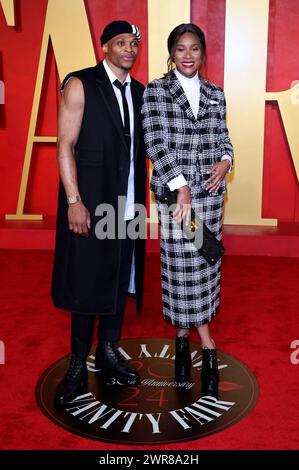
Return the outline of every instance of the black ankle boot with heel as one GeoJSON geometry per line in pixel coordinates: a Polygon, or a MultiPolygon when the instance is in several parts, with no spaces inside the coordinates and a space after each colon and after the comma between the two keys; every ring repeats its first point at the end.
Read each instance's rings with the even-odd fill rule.
{"type": "Polygon", "coordinates": [[[175,378],[177,382],[187,382],[191,381],[191,360],[189,340],[189,336],[176,336],[175,355],[175,378]]]}
{"type": "Polygon", "coordinates": [[[218,366],[217,353],[216,349],[212,349],[204,348],[202,351],[202,371],[201,375],[202,387],[202,396],[212,396],[218,399],[218,391],[219,377],[218,366]]]}

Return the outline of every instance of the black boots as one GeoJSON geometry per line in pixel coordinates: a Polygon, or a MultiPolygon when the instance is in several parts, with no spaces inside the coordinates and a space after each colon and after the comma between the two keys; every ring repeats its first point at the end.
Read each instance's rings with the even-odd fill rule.
{"type": "Polygon", "coordinates": [[[175,355],[175,378],[177,382],[187,382],[191,381],[191,358],[190,351],[189,340],[188,336],[176,336],[175,355]]]}
{"type": "MultiPolygon", "coordinates": [[[[204,348],[202,351],[202,366],[201,379],[202,385],[201,396],[212,396],[218,399],[218,391],[219,377],[217,355],[216,349],[210,349],[204,348]]],[[[191,365],[192,367],[191,359],[189,341],[188,336],[182,336],[180,337],[176,337],[175,358],[175,378],[177,382],[185,382],[192,381],[191,374],[191,365]]]]}
{"type": "Polygon", "coordinates": [[[76,356],[72,354],[70,361],[70,365],[68,370],[66,374],[58,385],[56,390],[55,399],[55,405],[64,405],[71,400],[85,391],[87,387],[87,378],[88,376],[86,364],[86,360],[76,356]]]}
{"type": "Polygon", "coordinates": [[[103,374],[107,385],[135,385],[140,383],[140,378],[138,373],[132,368],[126,365],[124,360],[121,356],[117,349],[116,343],[111,341],[102,341],[98,346],[96,350],[95,363],[95,368],[100,369],[103,374]]]}
{"type": "Polygon", "coordinates": [[[202,396],[212,396],[218,399],[218,392],[219,376],[218,367],[217,354],[216,349],[211,349],[203,348],[202,351],[202,371],[201,375],[202,387],[202,396]]]}

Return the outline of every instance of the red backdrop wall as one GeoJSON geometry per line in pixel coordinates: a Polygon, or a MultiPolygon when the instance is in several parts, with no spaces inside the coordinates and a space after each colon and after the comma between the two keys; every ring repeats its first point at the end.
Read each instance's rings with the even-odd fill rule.
{"type": "MultiPolygon", "coordinates": [[[[5,105],[0,105],[0,168],[1,174],[0,197],[0,214],[14,213],[16,209],[37,71],[46,10],[47,0],[27,0],[16,2],[16,27],[8,27],[0,6],[0,78],[5,84],[5,105]]],[[[263,198],[263,216],[294,222],[299,221],[299,198],[298,183],[277,105],[273,103],[267,103],[266,111],[263,198]]],[[[279,91],[290,88],[292,81],[299,79],[299,66],[297,45],[299,41],[299,2],[295,0],[270,0],[267,84],[267,91],[279,91]]],[[[137,9],[135,0],[122,0],[112,3],[108,0],[85,0],[96,57],[99,61],[102,57],[98,38],[105,24],[116,18],[123,18],[139,25],[143,35],[141,54],[134,70],[134,76],[146,85],[148,77],[147,18],[147,0],[139,0],[137,9]]],[[[56,211],[56,199],[58,179],[54,144],[35,144],[30,173],[25,212],[54,215],[56,211]]],[[[206,34],[208,49],[207,78],[223,87],[225,35],[225,0],[191,0],[191,20],[201,26],[206,34]]],[[[50,46],[43,88],[43,94],[37,129],[39,135],[56,135],[57,111],[59,100],[59,85],[60,79],[57,75],[54,57],[50,46]]]]}

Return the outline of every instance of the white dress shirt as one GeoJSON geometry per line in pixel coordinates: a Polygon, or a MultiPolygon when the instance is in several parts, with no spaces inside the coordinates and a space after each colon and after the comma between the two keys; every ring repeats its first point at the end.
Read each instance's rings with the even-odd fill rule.
{"type": "MultiPolygon", "coordinates": [[[[127,194],[124,220],[130,220],[134,219],[135,214],[134,203],[135,203],[134,196],[134,110],[133,106],[131,90],[130,86],[131,82],[131,78],[129,74],[128,74],[124,82],[127,83],[125,90],[126,97],[128,104],[130,120],[130,134],[131,138],[130,157],[130,167],[128,183],[127,194]]],[[[124,125],[124,113],[121,92],[114,84],[113,89],[118,102],[123,123],[124,125]]],[[[110,68],[105,60],[103,60],[103,65],[110,81],[113,84],[114,81],[118,79],[110,68]]]]}
{"type": "MultiPolygon", "coordinates": [[[[180,73],[176,68],[174,72],[180,83],[188,100],[189,103],[195,118],[197,119],[198,112],[199,108],[200,92],[200,82],[198,74],[190,78],[186,77],[180,73]]],[[[180,188],[188,184],[184,176],[180,175],[167,183],[170,190],[172,191],[180,188]]],[[[230,155],[224,155],[220,160],[229,160],[230,164],[229,173],[231,170],[231,163],[232,161],[230,155]]]]}
{"type": "Polygon", "coordinates": [[[183,75],[175,68],[174,72],[180,83],[182,87],[190,105],[194,116],[197,120],[198,111],[199,109],[200,87],[200,82],[198,74],[190,78],[183,75]]]}
{"type": "MultiPolygon", "coordinates": [[[[135,214],[135,210],[134,206],[135,202],[134,197],[134,111],[130,86],[131,82],[131,78],[128,73],[124,83],[127,83],[125,90],[126,97],[128,104],[130,120],[130,135],[131,139],[130,154],[130,166],[128,182],[126,203],[124,220],[128,221],[134,219],[135,214]]],[[[113,83],[117,78],[106,62],[106,60],[103,60],[103,65],[110,81],[112,83],[114,92],[118,102],[123,123],[124,125],[124,113],[121,92],[113,83]]],[[[136,293],[135,284],[135,254],[133,250],[132,262],[131,265],[130,281],[128,289],[128,292],[132,293],[136,293]]]]}

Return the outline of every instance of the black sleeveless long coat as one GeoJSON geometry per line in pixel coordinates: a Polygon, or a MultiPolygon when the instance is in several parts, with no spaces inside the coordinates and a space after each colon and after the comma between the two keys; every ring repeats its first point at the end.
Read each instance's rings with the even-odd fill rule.
{"type": "MultiPolygon", "coordinates": [[[[62,87],[71,76],[76,76],[82,81],[85,97],[85,106],[80,133],[75,150],[78,184],[81,197],[84,204],[90,212],[92,225],[89,237],[85,238],[75,234],[68,228],[67,212],[68,207],[63,186],[61,182],[59,188],[56,240],[51,294],[55,306],[70,311],[85,314],[114,314],[115,310],[121,248],[121,242],[118,238],[99,240],[95,233],[95,226],[99,219],[95,214],[95,209],[99,204],[108,203],[114,207],[117,215],[118,196],[126,196],[129,171],[130,158],[124,135],[119,106],[110,81],[101,62],[94,67],[71,73],[63,80],[62,87]]],[[[145,204],[146,167],[140,115],[141,102],[144,86],[132,78],[131,87],[135,121],[134,136],[135,180],[135,203],[145,204]]],[[[144,249],[144,240],[136,239],[135,244],[136,273],[135,277],[137,309],[141,307],[143,284],[144,249]]]]}

